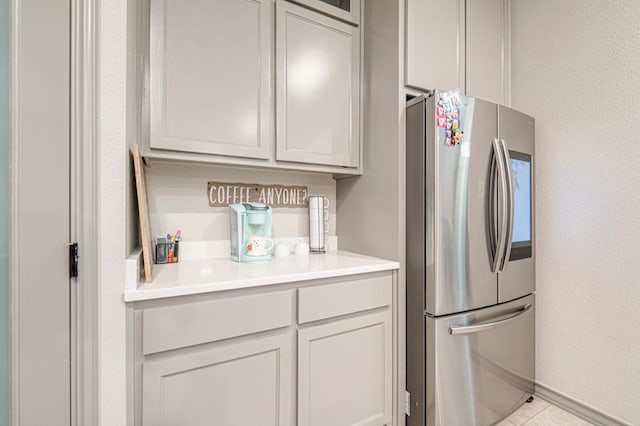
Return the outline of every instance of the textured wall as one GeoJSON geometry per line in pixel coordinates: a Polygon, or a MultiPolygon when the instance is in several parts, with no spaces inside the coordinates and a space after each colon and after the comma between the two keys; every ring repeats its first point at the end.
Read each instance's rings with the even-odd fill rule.
{"type": "Polygon", "coordinates": [[[362,176],[345,178],[337,182],[337,203],[339,247],[368,255],[397,260],[403,259],[404,240],[403,221],[404,191],[402,186],[404,153],[398,145],[400,126],[400,106],[399,31],[398,26],[399,2],[395,1],[369,2],[365,8],[365,30],[363,35],[365,80],[362,97],[366,100],[362,116],[364,123],[364,172],[362,176]]]}
{"type": "Polygon", "coordinates": [[[537,212],[537,379],[541,383],[632,424],[640,424],[640,213],[640,67],[640,3],[636,0],[601,1],[571,0],[512,0],[512,106],[536,116],[537,212]]]}
{"type": "Polygon", "coordinates": [[[99,280],[99,410],[100,424],[104,426],[118,426],[126,424],[125,306],[123,301],[125,248],[127,238],[126,231],[126,171],[128,159],[126,134],[127,126],[127,0],[101,0],[99,4],[100,12],[99,45],[99,74],[98,129],[100,168],[99,173],[100,184],[99,189],[99,280]]]}
{"type": "MultiPolygon", "coordinates": [[[[207,185],[208,181],[296,185],[307,185],[310,195],[322,195],[329,198],[330,224],[330,235],[335,235],[335,199],[336,185],[330,174],[284,172],[203,165],[154,162],[147,172],[150,219],[152,234],[174,232],[180,228],[185,240],[229,240],[228,208],[224,207],[212,208],[208,205],[207,185]]],[[[273,238],[307,237],[309,232],[308,208],[277,208],[272,211],[273,238]]]]}
{"type": "Polygon", "coordinates": [[[126,185],[125,202],[126,214],[125,237],[126,241],[125,253],[130,253],[141,244],[137,207],[134,166],[130,148],[140,140],[142,131],[141,118],[144,85],[143,74],[137,66],[142,47],[140,41],[138,27],[138,12],[142,2],[134,1],[127,1],[127,29],[129,36],[127,40],[127,111],[126,120],[127,124],[126,167],[125,181],[126,185]]]}

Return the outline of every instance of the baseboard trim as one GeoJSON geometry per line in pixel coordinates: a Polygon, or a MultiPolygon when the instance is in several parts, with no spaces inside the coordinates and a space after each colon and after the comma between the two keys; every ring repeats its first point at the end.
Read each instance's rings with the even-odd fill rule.
{"type": "Polygon", "coordinates": [[[569,396],[547,386],[543,384],[536,382],[535,387],[535,394],[542,399],[546,400],[575,415],[598,426],[631,426],[630,424],[615,418],[583,403],[569,396]]]}

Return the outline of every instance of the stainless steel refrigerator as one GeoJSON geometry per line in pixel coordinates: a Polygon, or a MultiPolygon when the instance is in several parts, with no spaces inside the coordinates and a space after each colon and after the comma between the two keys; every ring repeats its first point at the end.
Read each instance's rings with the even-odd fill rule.
{"type": "Polygon", "coordinates": [[[406,240],[407,275],[407,390],[410,394],[410,414],[407,418],[407,426],[485,426],[498,422],[522,405],[534,392],[535,323],[534,154],[534,118],[504,106],[450,92],[436,92],[432,95],[414,98],[408,102],[406,112],[407,195],[406,240]]]}

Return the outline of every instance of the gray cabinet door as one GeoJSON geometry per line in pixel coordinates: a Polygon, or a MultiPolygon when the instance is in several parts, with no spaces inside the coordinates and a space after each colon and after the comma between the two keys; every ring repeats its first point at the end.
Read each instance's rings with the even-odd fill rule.
{"type": "Polygon", "coordinates": [[[277,125],[277,160],[347,167],[358,167],[359,157],[360,47],[360,31],[355,27],[282,0],[277,3],[276,19],[277,125]]]}
{"type": "Polygon", "coordinates": [[[405,79],[406,85],[426,90],[439,89],[449,90],[458,89],[465,93],[465,24],[465,0],[407,0],[406,21],[406,71],[405,79]]]}
{"type": "Polygon", "coordinates": [[[467,95],[476,97],[502,104],[509,104],[509,75],[510,71],[509,46],[509,0],[476,0],[467,2],[466,9],[466,33],[467,37],[466,48],[466,85],[467,95]]]}
{"type": "Polygon", "coordinates": [[[392,383],[391,373],[392,357],[391,310],[385,311],[298,330],[298,426],[350,425],[377,426],[391,423],[392,401],[391,397],[392,383]]]}
{"type": "Polygon", "coordinates": [[[273,128],[272,87],[271,66],[272,62],[273,0],[218,0],[214,1],[196,0],[151,0],[150,71],[150,148],[157,149],[268,159],[271,150],[273,128]]]}
{"type": "Polygon", "coordinates": [[[356,24],[356,25],[360,23],[360,16],[361,0],[292,0],[298,3],[302,4],[334,17],[356,24]]]}
{"type": "Polygon", "coordinates": [[[218,348],[194,351],[155,358],[145,361],[143,368],[143,425],[192,426],[218,425],[241,426],[272,425],[282,426],[291,425],[292,399],[292,344],[294,336],[290,333],[257,339],[218,348]]]}

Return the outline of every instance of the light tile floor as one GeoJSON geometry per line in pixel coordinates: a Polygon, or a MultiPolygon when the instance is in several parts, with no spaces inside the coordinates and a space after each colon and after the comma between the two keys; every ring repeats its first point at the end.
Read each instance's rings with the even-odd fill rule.
{"type": "Polygon", "coordinates": [[[565,411],[560,408],[545,401],[537,397],[530,403],[526,403],[518,410],[503,421],[496,426],[587,426],[592,424],[565,411]]]}

